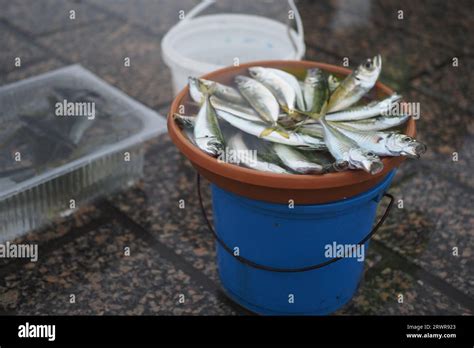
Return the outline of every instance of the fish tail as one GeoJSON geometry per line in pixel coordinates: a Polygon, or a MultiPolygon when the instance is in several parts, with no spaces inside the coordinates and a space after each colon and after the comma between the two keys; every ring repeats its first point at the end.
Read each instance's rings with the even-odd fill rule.
{"type": "Polygon", "coordinates": [[[260,133],[259,137],[261,138],[269,135],[274,132],[278,133],[279,134],[283,137],[287,139],[289,139],[289,134],[283,129],[279,127],[270,127],[265,129],[260,133]]]}

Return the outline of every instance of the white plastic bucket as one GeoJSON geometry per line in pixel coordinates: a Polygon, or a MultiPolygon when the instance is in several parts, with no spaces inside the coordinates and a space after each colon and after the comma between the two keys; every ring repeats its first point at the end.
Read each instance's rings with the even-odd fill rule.
{"type": "Polygon", "coordinates": [[[296,20],[297,31],[280,22],[265,17],[242,14],[223,14],[207,15],[195,18],[197,14],[214,2],[213,0],[205,0],[191,10],[183,20],[170,29],[164,37],[161,44],[163,59],[171,71],[172,77],[173,90],[176,95],[186,84],[189,76],[199,76],[223,67],[256,60],[298,60],[302,58],[305,52],[304,35],[301,19],[293,0],[288,1],[296,20]]]}

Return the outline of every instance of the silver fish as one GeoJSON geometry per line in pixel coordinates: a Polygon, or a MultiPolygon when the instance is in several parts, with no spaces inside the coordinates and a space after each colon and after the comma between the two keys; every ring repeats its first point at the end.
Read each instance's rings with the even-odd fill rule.
{"type": "Polygon", "coordinates": [[[340,84],[340,80],[333,75],[331,73],[328,77],[328,84],[329,92],[332,93],[340,84]]]}
{"type": "Polygon", "coordinates": [[[267,87],[276,98],[279,104],[283,107],[287,109],[289,113],[294,113],[296,108],[296,92],[292,86],[284,79],[280,75],[275,72],[276,69],[265,68],[261,67],[251,67],[248,69],[251,77],[262,83],[266,87],[267,87]]]}
{"type": "MultiPolygon", "coordinates": [[[[288,132],[288,138],[283,136],[277,132],[273,132],[263,136],[260,138],[269,141],[279,143],[290,146],[295,146],[302,149],[325,150],[326,148],[323,139],[304,134],[292,132],[288,132]]],[[[244,132],[252,135],[258,137],[263,133],[266,128],[265,124],[253,122],[236,116],[221,110],[217,110],[217,115],[221,118],[229,123],[236,128],[244,132]]]]}
{"type": "Polygon", "coordinates": [[[344,79],[332,94],[330,98],[327,113],[342,110],[354,104],[362,98],[375,84],[381,71],[382,61],[380,54],[362,64],[354,71],[344,79]]]}
{"type": "Polygon", "coordinates": [[[285,166],[298,173],[305,174],[321,173],[325,171],[325,168],[321,165],[310,161],[301,153],[293,147],[275,143],[273,145],[273,149],[285,166]]]}
{"type": "Polygon", "coordinates": [[[247,101],[243,97],[235,88],[213,81],[208,80],[200,78],[188,77],[190,93],[191,97],[196,103],[201,104],[204,100],[206,94],[210,94],[215,96],[220,99],[235,104],[248,105],[247,101]]]}
{"type": "Polygon", "coordinates": [[[235,77],[235,81],[242,95],[257,112],[263,120],[276,127],[280,109],[277,99],[273,95],[263,84],[258,81],[248,77],[239,75],[240,76],[235,77]]]}
{"type": "Polygon", "coordinates": [[[407,135],[393,132],[363,132],[352,130],[348,130],[347,128],[339,127],[336,125],[336,129],[359,145],[359,146],[380,156],[398,156],[402,155],[414,158],[417,158],[426,151],[426,146],[407,135]]]}
{"type": "Polygon", "coordinates": [[[376,174],[383,170],[383,164],[378,156],[358,146],[356,142],[348,138],[339,131],[327,123],[324,116],[319,120],[323,128],[325,142],[330,152],[335,159],[339,161],[348,161],[350,169],[362,169],[371,174],[376,174]]]}
{"type": "Polygon", "coordinates": [[[337,122],[337,125],[341,127],[348,127],[349,130],[370,131],[379,131],[388,129],[399,126],[407,122],[410,116],[406,114],[405,115],[393,116],[381,116],[363,120],[347,122],[337,122]]]}
{"type": "Polygon", "coordinates": [[[296,106],[297,106],[299,110],[304,110],[307,108],[306,107],[303,94],[303,90],[301,87],[300,81],[293,75],[285,71],[278,69],[268,68],[278,75],[288,83],[288,84],[292,86],[296,93],[296,106]]]}
{"type": "Polygon", "coordinates": [[[317,68],[308,69],[304,82],[304,86],[303,93],[306,107],[305,111],[313,113],[320,113],[324,105],[327,101],[329,97],[329,89],[326,74],[322,70],[317,68]]]}
{"type": "Polygon", "coordinates": [[[291,129],[294,127],[299,125],[299,121],[300,123],[306,119],[302,117],[299,117],[291,116],[285,113],[286,114],[280,114],[278,121],[278,124],[282,126],[283,128],[287,129],[291,129]]]}
{"type": "Polygon", "coordinates": [[[318,123],[314,123],[310,124],[306,124],[301,126],[298,130],[298,132],[309,135],[315,137],[323,138],[324,136],[324,132],[322,126],[318,123]]]}
{"type": "MultiPolygon", "coordinates": [[[[249,106],[238,104],[229,103],[222,100],[216,97],[212,96],[210,98],[211,103],[216,110],[224,111],[239,117],[253,122],[260,123],[264,124],[265,122],[258,114],[254,109],[249,106]]],[[[294,123],[292,118],[286,114],[279,114],[278,125],[290,125],[294,123]]],[[[275,131],[286,136],[287,132],[282,128],[277,126],[278,127],[268,128],[266,129],[264,134],[269,133],[275,131]]]]}
{"type": "Polygon", "coordinates": [[[182,128],[194,128],[196,119],[196,116],[191,116],[183,115],[176,113],[173,116],[173,118],[177,124],[178,123],[182,128]]]}
{"type": "Polygon", "coordinates": [[[221,99],[214,96],[210,96],[210,101],[213,107],[217,110],[221,110],[230,113],[234,115],[251,121],[260,123],[264,122],[258,114],[252,107],[240,104],[231,103],[221,99]]]}
{"type": "Polygon", "coordinates": [[[364,106],[360,106],[345,110],[334,113],[327,114],[326,119],[328,121],[350,121],[366,119],[380,115],[387,115],[392,109],[394,105],[400,101],[402,97],[398,94],[394,94],[389,97],[383,100],[379,101],[375,101],[368,104],[364,106]]]}
{"type": "Polygon", "coordinates": [[[204,86],[200,83],[198,78],[190,77],[188,77],[188,80],[189,92],[192,100],[200,105],[201,105],[205,98],[205,95],[202,90],[203,90],[204,86]]]}
{"type": "Polygon", "coordinates": [[[210,103],[209,97],[206,97],[196,117],[194,129],[194,136],[197,146],[205,152],[212,156],[217,156],[224,151],[224,141],[218,122],[215,110],[210,103]]]}
{"type": "Polygon", "coordinates": [[[349,163],[344,160],[335,160],[329,152],[321,151],[305,151],[304,154],[309,161],[320,164],[324,168],[325,172],[335,172],[344,171],[349,168],[349,163]]]}
{"type": "Polygon", "coordinates": [[[264,161],[258,158],[258,155],[254,157],[250,155],[251,151],[246,144],[243,138],[241,133],[238,133],[232,136],[228,142],[228,156],[237,157],[238,162],[246,167],[261,171],[267,172],[280,173],[288,173],[288,171],[281,167],[276,164],[264,161]]]}
{"type": "Polygon", "coordinates": [[[173,116],[173,118],[177,124],[181,127],[183,132],[191,143],[196,146],[198,146],[194,138],[194,129],[196,118],[196,116],[191,116],[183,115],[176,113],[173,116]]]}

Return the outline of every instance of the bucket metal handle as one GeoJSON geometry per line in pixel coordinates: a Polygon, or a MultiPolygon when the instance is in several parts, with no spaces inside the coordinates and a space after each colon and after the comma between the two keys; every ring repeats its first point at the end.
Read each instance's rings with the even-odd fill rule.
{"type": "MultiPolygon", "coordinates": [[[[298,268],[279,268],[262,265],[241,256],[235,255],[232,250],[217,234],[209,220],[203,204],[201,190],[201,182],[199,172],[197,175],[197,187],[199,202],[202,214],[206,223],[217,242],[223,247],[225,251],[242,263],[251,267],[262,270],[273,272],[288,273],[305,272],[321,268],[338,261],[342,259],[342,257],[336,257],[321,263],[309,266],[298,268]]],[[[380,219],[370,232],[357,244],[359,245],[363,245],[375,234],[385,221],[389,214],[392,208],[394,200],[393,195],[384,192],[383,197],[388,197],[390,200],[388,205],[384,213],[380,219]]]]}
{"type": "MultiPolygon", "coordinates": [[[[288,4],[291,10],[293,11],[296,24],[296,31],[297,37],[300,42],[304,43],[304,32],[302,20],[299,12],[293,0],[288,0],[288,4]]],[[[186,16],[177,24],[180,25],[186,23],[215,2],[215,0],[203,0],[203,1],[190,10],[186,16]]],[[[288,29],[288,35],[291,42],[294,47],[295,51],[298,51],[298,46],[295,42],[295,38],[291,35],[290,25],[287,25],[288,29]]]]}

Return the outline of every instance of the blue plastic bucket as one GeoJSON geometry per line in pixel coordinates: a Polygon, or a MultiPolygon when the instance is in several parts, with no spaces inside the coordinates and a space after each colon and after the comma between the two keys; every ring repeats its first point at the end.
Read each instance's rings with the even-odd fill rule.
{"type": "Polygon", "coordinates": [[[354,295],[363,274],[364,264],[361,255],[367,253],[368,241],[373,233],[383,222],[393,202],[393,197],[389,196],[391,201],[381,221],[372,229],[378,204],[383,197],[395,173],[393,170],[376,186],[366,192],[344,200],[326,204],[310,205],[287,205],[263,202],[236,195],[212,185],[213,208],[217,242],[217,257],[220,280],[228,296],[241,305],[256,313],[279,315],[323,315],[336,311],[349,301],[354,295]],[[358,249],[352,249],[353,254],[338,254],[343,247],[359,244],[358,249]]]}

